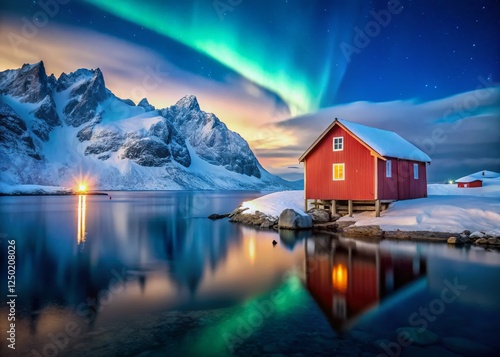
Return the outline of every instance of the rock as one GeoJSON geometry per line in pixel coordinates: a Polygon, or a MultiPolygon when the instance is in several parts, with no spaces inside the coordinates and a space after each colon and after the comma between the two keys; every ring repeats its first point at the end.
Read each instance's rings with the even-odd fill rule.
{"type": "Polygon", "coordinates": [[[356,223],[355,221],[339,221],[335,222],[337,223],[338,230],[341,231],[345,228],[350,226],[356,223]]]}
{"type": "Polygon", "coordinates": [[[245,211],[249,209],[250,208],[243,208],[239,207],[237,208],[230,213],[228,217],[231,218],[234,216],[238,215],[245,211]]]}
{"type": "Polygon", "coordinates": [[[475,243],[476,244],[488,244],[488,239],[484,238],[480,238],[476,240],[475,243]]]}
{"type": "Polygon", "coordinates": [[[468,240],[467,236],[463,237],[461,235],[457,237],[453,236],[449,237],[447,241],[448,244],[452,244],[459,245],[465,244],[468,240]]]}
{"type": "Polygon", "coordinates": [[[304,216],[292,209],[286,209],[280,214],[278,224],[279,228],[286,229],[307,229],[312,227],[312,220],[311,216],[307,215],[304,216]]]}
{"type": "Polygon", "coordinates": [[[307,211],[307,212],[311,217],[314,223],[322,223],[329,222],[330,220],[330,215],[329,211],[322,209],[318,209],[314,208],[307,211]]]}
{"type": "Polygon", "coordinates": [[[404,333],[408,335],[412,342],[417,345],[428,345],[436,343],[439,339],[437,335],[430,331],[426,330],[419,332],[420,328],[412,327],[404,327],[396,329],[396,333],[399,334],[404,333]]]}
{"type": "Polygon", "coordinates": [[[207,217],[212,220],[216,220],[228,217],[230,215],[228,214],[215,214],[215,213],[207,217]]]}
{"type": "Polygon", "coordinates": [[[274,223],[274,222],[267,219],[260,225],[260,228],[267,229],[269,229],[273,227],[274,223]]]}
{"type": "Polygon", "coordinates": [[[491,348],[487,346],[481,344],[468,339],[455,337],[449,337],[447,338],[443,338],[443,342],[446,347],[450,350],[457,353],[464,355],[477,356],[493,356],[495,351],[491,348]]]}
{"type": "Polygon", "coordinates": [[[465,230],[461,233],[468,236],[472,233],[468,230],[465,230]]]}
{"type": "Polygon", "coordinates": [[[342,229],[345,234],[360,236],[383,236],[384,233],[378,225],[374,225],[358,226],[353,225],[342,229]]]}
{"type": "Polygon", "coordinates": [[[500,244],[500,240],[496,238],[488,238],[488,244],[495,245],[496,245],[500,244]]]}
{"type": "Polygon", "coordinates": [[[471,238],[483,238],[485,234],[484,233],[479,231],[476,231],[472,233],[468,236],[471,238]]]}
{"type": "Polygon", "coordinates": [[[325,223],[315,223],[313,224],[313,228],[317,230],[328,231],[336,231],[338,226],[336,222],[327,222],[325,223]]]}

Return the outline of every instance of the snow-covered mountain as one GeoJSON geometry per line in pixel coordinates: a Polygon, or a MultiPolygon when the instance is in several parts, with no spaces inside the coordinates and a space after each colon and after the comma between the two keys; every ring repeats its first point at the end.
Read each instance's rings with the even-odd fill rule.
{"type": "Polygon", "coordinates": [[[238,134],[230,130],[213,114],[201,110],[195,96],[189,95],[182,98],[174,105],[168,108],[156,110],[145,98],[136,105],[130,100],[120,99],[105,87],[104,77],[99,69],[93,70],[81,69],[69,74],[63,73],[57,80],[54,75],[47,76],[43,62],[26,64],[19,69],[0,72],[0,181],[9,184],[29,184],[74,186],[75,179],[83,175],[89,176],[95,188],[102,189],[280,189],[291,187],[288,182],[267,172],[259,163],[245,140],[238,134]]]}

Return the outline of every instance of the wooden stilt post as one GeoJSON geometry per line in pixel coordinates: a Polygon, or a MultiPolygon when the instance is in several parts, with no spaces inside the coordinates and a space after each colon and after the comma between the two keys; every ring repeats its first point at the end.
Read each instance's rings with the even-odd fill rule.
{"type": "Polygon", "coordinates": [[[305,212],[307,212],[308,208],[308,200],[309,199],[305,198],[305,212]]]}
{"type": "Polygon", "coordinates": [[[351,217],[352,217],[353,213],[353,202],[352,200],[348,200],[348,216],[351,217]]]}
{"type": "Polygon", "coordinates": [[[315,199],[314,204],[315,209],[318,209],[318,201],[319,200],[315,199]]]}
{"type": "Polygon", "coordinates": [[[376,199],[378,200],[375,200],[375,215],[376,217],[380,217],[380,200],[376,199]]]}
{"type": "Polygon", "coordinates": [[[337,214],[336,204],[336,200],[331,200],[330,211],[332,216],[333,216],[337,214]]]}

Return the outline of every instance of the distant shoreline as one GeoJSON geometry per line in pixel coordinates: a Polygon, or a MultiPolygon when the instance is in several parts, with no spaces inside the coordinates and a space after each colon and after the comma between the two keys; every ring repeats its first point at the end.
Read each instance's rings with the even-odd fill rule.
{"type": "Polygon", "coordinates": [[[73,196],[88,195],[86,196],[95,195],[103,195],[107,196],[110,194],[103,192],[87,192],[83,193],[71,192],[23,192],[5,193],[1,193],[0,191],[0,196],[73,196]]]}

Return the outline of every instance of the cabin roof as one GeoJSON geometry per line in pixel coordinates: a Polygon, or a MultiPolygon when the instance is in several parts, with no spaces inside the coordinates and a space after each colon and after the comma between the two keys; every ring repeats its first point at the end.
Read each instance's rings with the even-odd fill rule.
{"type": "Polygon", "coordinates": [[[421,150],[396,133],[391,131],[371,127],[336,118],[332,123],[313,143],[302,155],[299,159],[301,163],[306,157],[330,131],[336,125],[340,126],[356,138],[366,147],[371,151],[384,160],[390,157],[415,161],[427,162],[431,162],[431,158],[421,150]]]}

